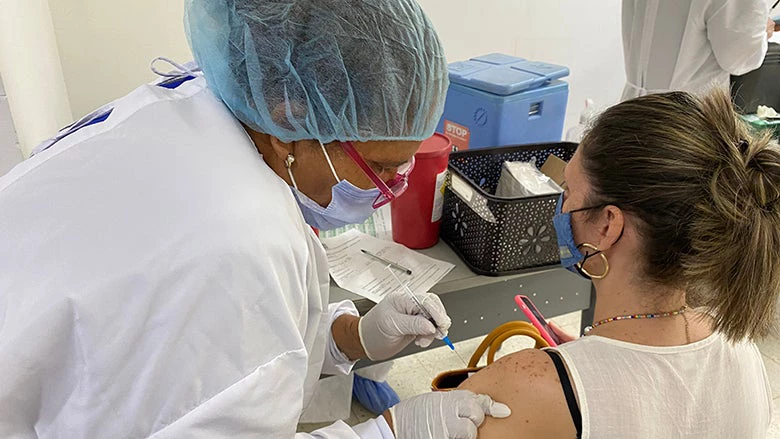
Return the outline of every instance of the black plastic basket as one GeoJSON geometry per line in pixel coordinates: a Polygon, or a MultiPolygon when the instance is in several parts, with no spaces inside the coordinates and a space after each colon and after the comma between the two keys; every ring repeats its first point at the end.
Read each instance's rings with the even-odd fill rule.
{"type": "Polygon", "coordinates": [[[559,263],[559,254],[555,231],[552,222],[559,194],[522,198],[507,198],[494,196],[504,161],[535,161],[539,168],[552,153],[565,161],[570,161],[578,144],[566,142],[552,143],[515,146],[470,150],[451,154],[449,164],[450,173],[445,190],[441,236],[475,273],[494,276],[517,273],[530,269],[559,263]]]}

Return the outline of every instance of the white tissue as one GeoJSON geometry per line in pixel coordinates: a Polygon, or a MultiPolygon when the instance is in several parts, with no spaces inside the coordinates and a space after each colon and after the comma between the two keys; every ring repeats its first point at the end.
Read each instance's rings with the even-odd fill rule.
{"type": "Polygon", "coordinates": [[[757,106],[757,116],[762,119],[774,118],[778,118],[780,116],[774,108],[762,105],[757,106]]]}

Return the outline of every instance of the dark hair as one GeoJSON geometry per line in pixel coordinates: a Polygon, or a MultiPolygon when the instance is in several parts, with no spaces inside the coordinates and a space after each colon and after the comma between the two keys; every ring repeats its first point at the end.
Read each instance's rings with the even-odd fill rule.
{"type": "Polygon", "coordinates": [[[644,274],[651,282],[685,288],[690,305],[706,307],[714,317],[716,329],[732,340],[765,336],[772,326],[780,282],[780,149],[767,133],[753,133],[735,112],[728,95],[723,90],[717,90],[700,99],[682,91],[645,96],[618,104],[599,116],[581,144],[584,170],[593,188],[594,202],[613,203],[640,219],[639,233],[643,242],[644,274]]]}

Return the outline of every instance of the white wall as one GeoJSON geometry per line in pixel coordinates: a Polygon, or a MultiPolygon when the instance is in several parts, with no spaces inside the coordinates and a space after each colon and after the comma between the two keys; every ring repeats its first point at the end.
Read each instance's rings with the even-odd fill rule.
{"type": "Polygon", "coordinates": [[[450,61],[462,60],[492,52],[500,52],[525,58],[568,66],[572,72],[567,80],[570,85],[570,95],[565,127],[577,125],[586,97],[594,98],[597,106],[607,107],[619,101],[625,80],[622,49],[620,0],[547,0],[541,1],[519,0],[418,0],[434,24],[443,42],[450,61]]]}
{"type": "Polygon", "coordinates": [[[47,0],[1,0],[0,5],[0,74],[3,79],[8,96],[8,101],[21,146],[26,153],[38,143],[54,134],[58,129],[71,122],[71,113],[47,0]]]}
{"type": "MultiPolygon", "coordinates": [[[[608,105],[618,101],[624,80],[620,31],[620,0],[550,0],[540,1],[518,0],[419,0],[438,30],[451,62],[492,52],[499,52],[568,66],[571,70],[569,108],[566,127],[576,124],[585,97],[593,97],[599,105],[608,105]]],[[[148,67],[149,61],[156,56],[163,55],[178,60],[190,59],[182,24],[183,0],[136,0],[132,2],[109,2],[101,0],[48,0],[73,115],[78,117],[154,78],[148,67]]]]}
{"type": "Polygon", "coordinates": [[[1,78],[0,79],[0,177],[14,166],[20,162],[22,158],[22,154],[19,147],[10,110],[1,78]]]}
{"type": "MultiPolygon", "coordinates": [[[[159,55],[185,62],[191,59],[183,28],[183,0],[143,0],[121,1],[89,0],[48,0],[72,110],[74,117],[78,118],[91,112],[102,105],[126,94],[141,84],[156,78],[149,68],[150,61],[159,55]]],[[[168,66],[161,65],[160,69],[166,72],[168,66]]]]}

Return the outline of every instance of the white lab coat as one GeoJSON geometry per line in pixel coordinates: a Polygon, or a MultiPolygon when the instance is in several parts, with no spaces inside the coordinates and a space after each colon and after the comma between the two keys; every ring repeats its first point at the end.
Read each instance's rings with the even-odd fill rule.
{"type": "Polygon", "coordinates": [[[762,63],[768,47],[766,28],[769,12],[768,0],[623,0],[622,18],[625,65],[627,80],[623,95],[624,100],[650,93],[677,90],[700,93],[714,86],[729,87],[729,75],[740,75],[758,68],[762,63]]]}
{"type": "MultiPolygon", "coordinates": [[[[336,350],[328,326],[337,313],[355,312],[350,303],[328,307],[328,274],[325,252],[303,219],[288,186],[267,167],[239,123],[209,91],[202,76],[171,90],[154,85],[143,86],[116,102],[108,120],[77,130],[0,178],[0,412],[0,438],[197,438],[230,437],[293,438],[299,417],[321,373],[348,372],[352,365],[336,350]]],[[[372,421],[354,430],[341,422],[312,434],[322,438],[390,437],[384,421],[372,421]]]]}

